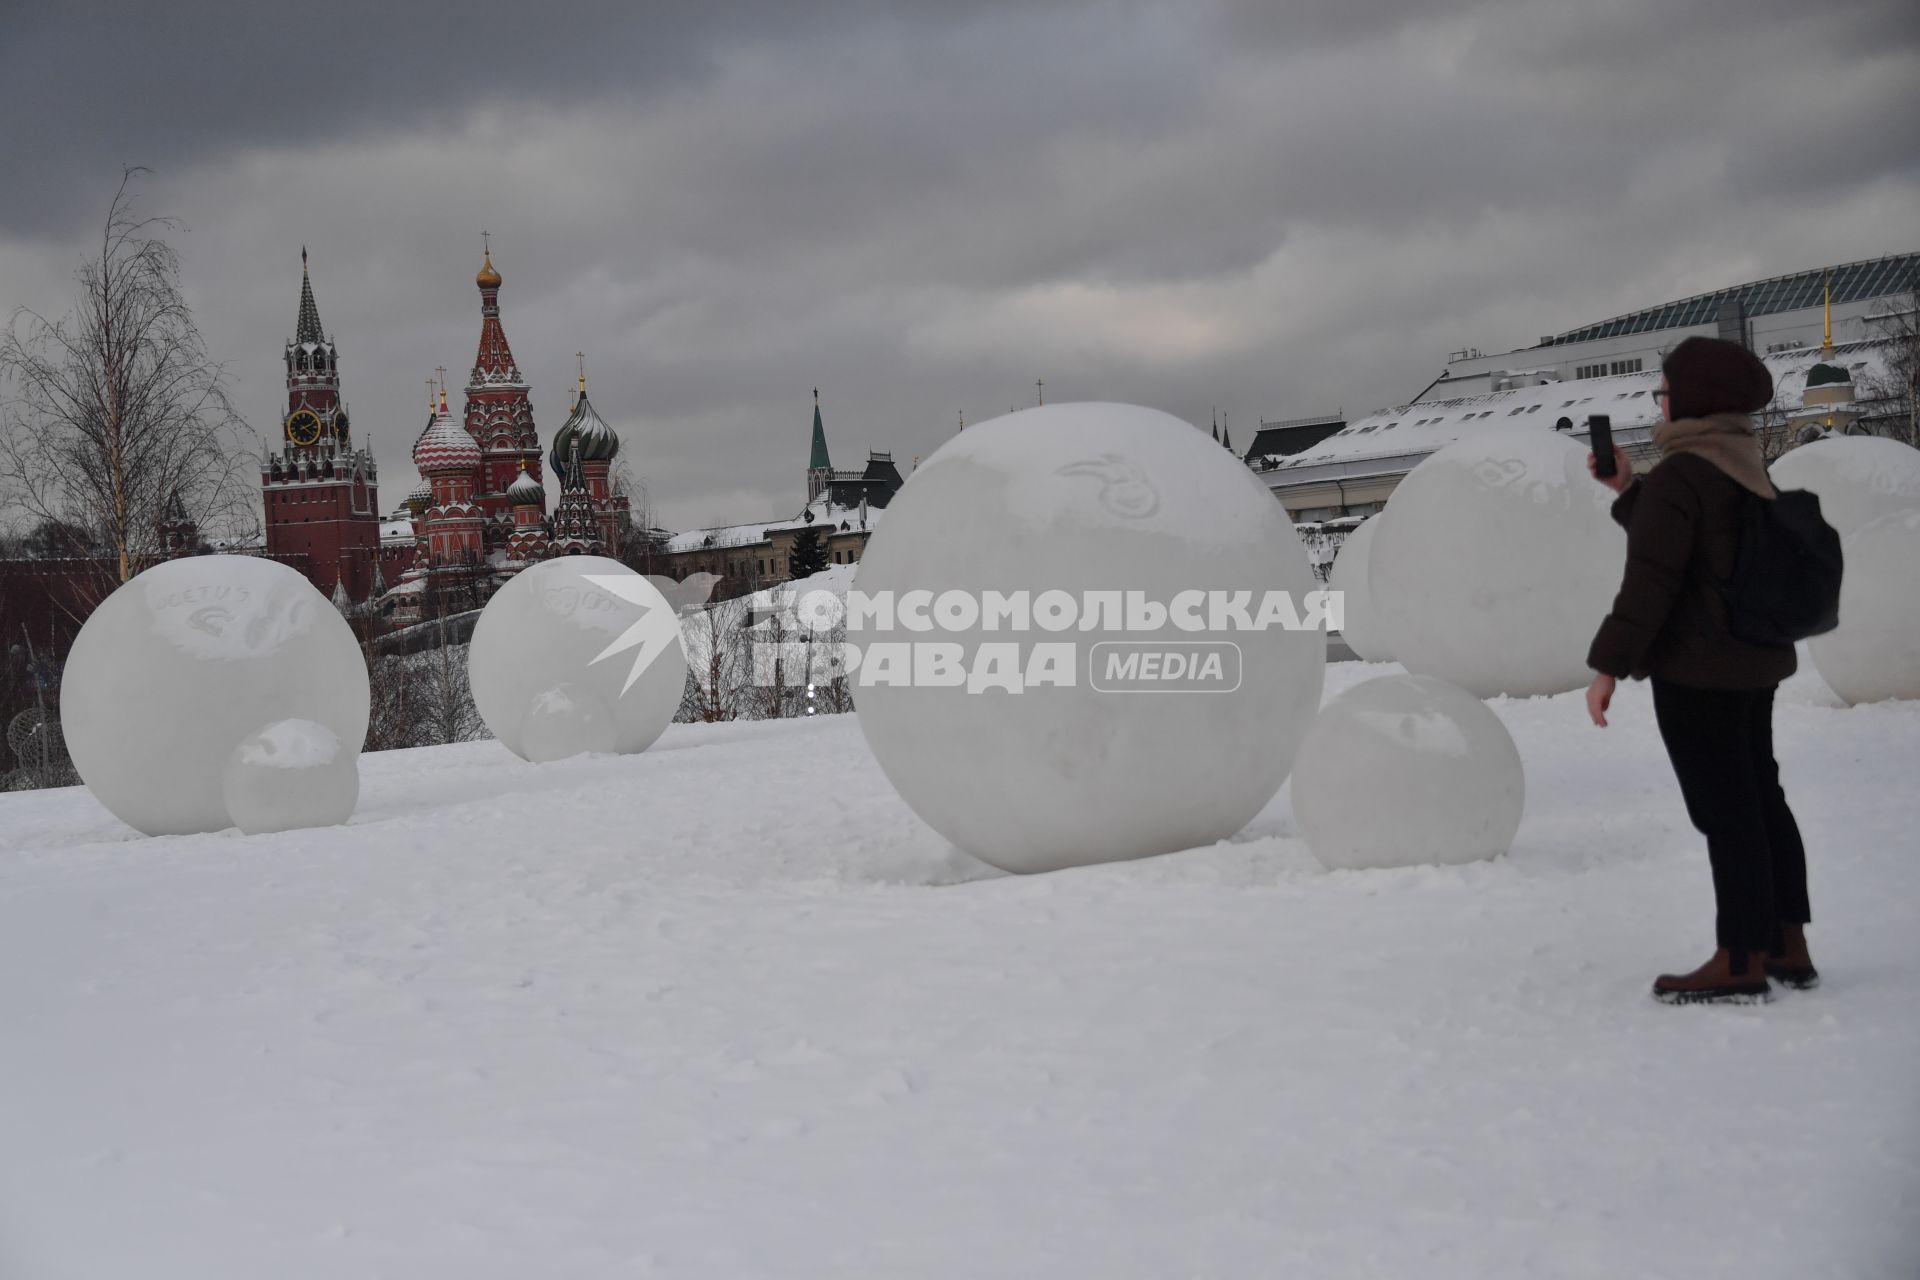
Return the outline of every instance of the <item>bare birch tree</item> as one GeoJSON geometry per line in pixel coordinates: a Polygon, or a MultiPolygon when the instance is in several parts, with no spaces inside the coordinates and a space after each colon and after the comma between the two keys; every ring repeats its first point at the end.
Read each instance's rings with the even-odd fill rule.
{"type": "Polygon", "coordinates": [[[1908,278],[1905,292],[1887,299],[1882,307],[1867,316],[1868,327],[1890,344],[1885,377],[1870,378],[1868,392],[1880,398],[1893,434],[1907,443],[1920,448],[1920,272],[1908,278]]]}
{"type": "Polygon", "coordinates": [[[744,597],[711,604],[682,623],[689,673],[677,719],[682,722],[716,722],[752,717],[749,695],[754,679],[752,638],[747,628],[751,613],[744,597]]]}
{"type": "Polygon", "coordinates": [[[79,294],[73,315],[52,322],[24,308],[13,316],[0,343],[0,374],[10,385],[0,424],[0,481],[34,518],[83,526],[99,537],[118,583],[136,575],[161,549],[160,523],[176,495],[185,514],[203,528],[246,499],[240,481],[239,423],[227,396],[222,367],[210,358],[180,289],[177,254],[160,235],[178,226],[170,219],[137,216],[134,186],[144,169],[125,169],[94,253],[76,271],[79,294]]]}

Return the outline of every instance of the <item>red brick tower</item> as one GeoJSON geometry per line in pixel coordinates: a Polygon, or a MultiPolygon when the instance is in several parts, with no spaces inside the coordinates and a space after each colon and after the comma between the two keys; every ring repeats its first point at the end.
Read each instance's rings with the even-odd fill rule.
{"type": "Polygon", "coordinates": [[[482,300],[482,325],[476,359],[466,391],[464,424],[481,451],[474,501],[485,515],[484,540],[487,551],[505,549],[515,525],[506,491],[524,469],[537,483],[541,478],[540,448],[527,385],[516,364],[501,323],[498,296],[502,278],[491,262],[489,247],[476,280],[482,300]]]}
{"type": "Polygon", "coordinates": [[[281,452],[272,454],[261,464],[267,551],[300,567],[319,590],[330,595],[339,584],[355,604],[366,601],[372,592],[378,556],[380,521],[376,465],[369,451],[352,447],[348,412],[340,397],[336,348],[320,326],[303,248],[303,277],[295,338],[285,345],[287,403],[281,452]]]}

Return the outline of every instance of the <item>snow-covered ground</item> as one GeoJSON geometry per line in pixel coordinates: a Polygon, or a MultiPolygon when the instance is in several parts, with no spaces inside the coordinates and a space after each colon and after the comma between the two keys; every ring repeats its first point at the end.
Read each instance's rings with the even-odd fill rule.
{"type": "MultiPolygon", "coordinates": [[[[896,800],[850,718],[674,728],[645,756],[526,765],[491,741],[364,757],[362,803],[350,826],[261,837],[137,838],[79,790],[0,795],[0,1274],[9,1280],[588,1277],[1100,1277],[1889,1277],[1920,1275],[1920,704],[1833,710],[1808,678],[1782,695],[1780,755],[1810,842],[1821,989],[1746,1008],[1665,1008],[1646,996],[1656,971],[1700,962],[1711,947],[1708,869],[1665,768],[1644,687],[1623,690],[1611,730],[1588,727],[1577,695],[1494,706],[1515,734],[1528,770],[1527,814],[1510,857],[1465,869],[1326,874],[1296,839],[1286,792],[1234,842],[1177,856],[1023,880],[1000,877],[947,849],[896,800]]],[[[1332,691],[1384,668],[1333,667],[1332,691]]]]}

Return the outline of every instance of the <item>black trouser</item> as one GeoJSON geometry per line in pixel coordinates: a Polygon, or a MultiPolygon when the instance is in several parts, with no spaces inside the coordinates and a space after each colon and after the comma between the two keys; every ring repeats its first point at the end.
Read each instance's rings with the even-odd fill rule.
{"type": "Polygon", "coordinates": [[[1717,905],[1716,944],[1731,950],[1766,950],[1780,945],[1780,926],[1810,921],[1804,846],[1780,782],[1773,750],[1771,721],[1775,690],[1718,690],[1680,685],[1657,679],[1651,681],[1656,717],[1693,825],[1706,836],[1717,905]]]}

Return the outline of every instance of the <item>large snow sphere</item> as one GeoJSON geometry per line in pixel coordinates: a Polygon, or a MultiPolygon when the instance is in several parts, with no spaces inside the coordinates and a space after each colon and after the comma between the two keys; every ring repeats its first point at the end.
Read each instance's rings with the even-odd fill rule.
{"type": "Polygon", "coordinates": [[[1368,519],[1348,534],[1338,549],[1328,581],[1328,588],[1342,593],[1343,618],[1341,632],[1342,639],[1359,659],[1370,662],[1392,661],[1370,593],[1369,560],[1371,545],[1384,517],[1384,512],[1368,519]]]}
{"type": "Polygon", "coordinates": [[[1804,489],[1819,495],[1823,517],[1837,530],[1843,539],[1873,520],[1906,509],[1920,507],[1920,451],[1896,440],[1870,436],[1832,436],[1813,441],[1790,450],[1771,465],[1770,476],[1777,489],[1804,489]]]}
{"type": "Polygon", "coordinates": [[[1368,588],[1390,652],[1411,671],[1439,676],[1481,697],[1550,695],[1581,687],[1591,678],[1585,654],[1619,587],[1625,562],[1625,534],[1608,516],[1613,495],[1587,472],[1588,447],[1538,426],[1499,429],[1445,446],[1420,463],[1397,487],[1368,557],[1368,588]]]}
{"type": "Polygon", "coordinates": [[[1817,671],[1837,696],[1850,705],[1893,699],[1920,699],[1920,507],[1878,517],[1843,539],[1844,566],[1838,628],[1808,641],[1808,649],[1817,671]]]}
{"type": "Polygon", "coordinates": [[[1292,779],[1293,806],[1301,834],[1317,859],[1333,870],[1464,863],[1494,857],[1507,850],[1522,818],[1524,778],[1520,756],[1506,727],[1482,701],[1458,687],[1431,676],[1398,673],[1365,681],[1340,694],[1323,708],[1306,735],[1292,779]]]}
{"type": "MultiPolygon", "coordinates": [[[[369,683],[360,649],[340,613],[298,571],[268,559],[241,556],[200,556],[168,561],[147,570],[114,591],[87,619],[68,658],[61,690],[61,721],[77,771],[98,799],[121,820],[150,835],[219,830],[235,823],[224,798],[228,766],[241,742],[280,720],[309,720],[333,734],[349,767],[364,741],[369,713],[369,683]]],[[[248,820],[274,821],[255,811],[248,820]]],[[[295,813],[282,825],[299,825],[295,813]]]]}
{"type": "Polygon", "coordinates": [[[476,707],[497,740],[522,758],[542,762],[590,751],[641,752],[660,736],[681,704],[687,667],[675,610],[647,579],[614,559],[568,555],[539,563],[514,576],[489,600],[474,630],[469,650],[469,679],[476,707]]]}
{"type": "Polygon", "coordinates": [[[330,728],[312,720],[291,719],[274,722],[243,740],[231,753],[223,779],[223,800],[231,819],[246,835],[346,823],[355,808],[359,792],[356,751],[348,749],[330,728]]]}
{"type": "Polygon", "coordinates": [[[1325,626],[1248,628],[1226,614],[1184,613],[1206,629],[1184,631],[1169,618],[1156,629],[1118,627],[1097,601],[1136,596],[1144,623],[1188,591],[1255,608],[1281,594],[1303,612],[1325,603],[1284,509],[1243,464],[1184,421],[1135,405],[1086,403],[1045,406],[968,427],[922,463],[885,512],[860,562],[852,589],[870,601],[889,593],[899,607],[889,627],[852,613],[847,638],[862,654],[850,680],[861,727],[883,770],[918,816],[953,844],[1004,870],[1025,873],[1148,856],[1215,842],[1241,829],[1279,789],[1318,702],[1325,668],[1325,626]],[[1031,625],[1023,632],[965,617],[967,599],[981,604],[989,591],[1033,603],[1031,625]],[[1018,693],[969,681],[940,685],[942,670],[991,675],[1009,645],[1018,693]],[[911,684],[890,683],[878,661],[884,646],[904,646],[926,671],[911,684]],[[905,615],[931,599],[934,629],[920,631],[905,615]],[[1066,682],[1042,683],[1049,656],[1063,657],[1066,682]]]}
{"type": "Polygon", "coordinates": [[[610,753],[615,750],[616,738],[611,710],[600,696],[577,688],[570,683],[563,683],[535,696],[522,719],[518,733],[519,751],[530,761],[543,762],[565,758],[585,752],[610,753]]]}

